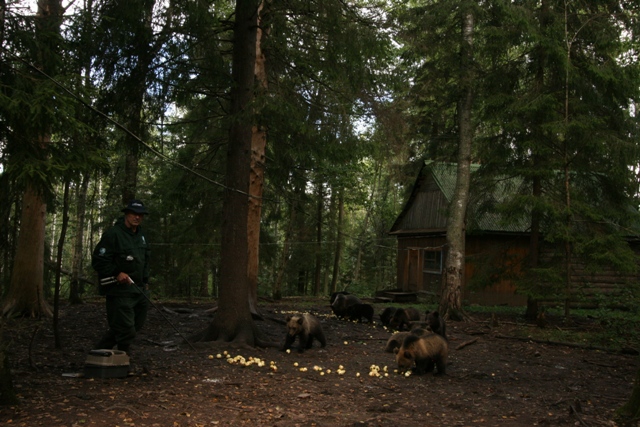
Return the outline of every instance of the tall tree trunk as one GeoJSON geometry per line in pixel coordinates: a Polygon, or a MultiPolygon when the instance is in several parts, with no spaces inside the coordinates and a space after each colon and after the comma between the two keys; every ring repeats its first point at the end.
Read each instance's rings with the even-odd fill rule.
{"type": "MultiPolygon", "coordinates": [[[[532,209],[531,216],[531,228],[529,258],[529,269],[535,269],[539,267],[540,241],[541,235],[540,230],[541,214],[540,210],[537,206],[532,209]]],[[[541,94],[544,90],[545,84],[545,72],[547,65],[548,58],[547,47],[543,45],[539,45],[535,48],[537,64],[535,79],[536,88],[541,94]]],[[[542,167],[540,153],[533,152],[532,157],[532,168],[535,174],[532,180],[532,195],[534,200],[537,201],[542,197],[542,184],[540,176],[536,174],[542,167]]],[[[542,0],[540,4],[539,13],[539,22],[541,32],[547,31],[550,24],[549,5],[549,0],[542,0]]],[[[525,318],[532,321],[538,317],[539,307],[538,301],[530,295],[527,299],[527,306],[525,314],[525,318]]],[[[541,141],[545,138],[544,132],[541,132],[542,123],[536,123],[536,127],[537,139],[541,141]]]]}
{"type": "Polygon", "coordinates": [[[571,263],[572,253],[571,230],[573,225],[573,221],[571,207],[571,197],[570,166],[571,162],[567,139],[567,135],[569,124],[569,76],[571,61],[572,38],[568,35],[568,8],[567,1],[565,0],[565,9],[564,14],[566,55],[565,74],[565,99],[563,149],[564,165],[564,190],[566,217],[564,245],[565,255],[564,273],[565,275],[565,291],[564,314],[567,318],[570,313],[571,285],[571,263]]]}
{"type": "Polygon", "coordinates": [[[209,273],[211,270],[211,256],[207,256],[203,261],[202,271],[200,271],[198,297],[209,297],[209,285],[208,287],[209,279],[209,273]]]}
{"type": "MultiPolygon", "coordinates": [[[[248,259],[249,301],[250,310],[254,315],[258,315],[258,299],[257,294],[258,282],[260,231],[262,200],[264,181],[266,136],[267,128],[263,125],[257,125],[252,127],[251,150],[251,157],[248,218],[248,248],[249,252],[248,259]]],[[[265,93],[268,88],[268,84],[266,72],[266,59],[261,47],[264,35],[260,25],[258,25],[255,47],[255,75],[260,93],[265,93]]],[[[261,0],[258,12],[259,23],[265,0],[261,0]]]]}
{"type": "Polygon", "coordinates": [[[248,262],[247,269],[249,292],[249,304],[251,312],[258,316],[257,296],[259,261],[260,232],[262,201],[264,178],[265,152],[266,138],[266,128],[254,126],[253,129],[251,154],[250,181],[248,204],[247,236],[248,240],[248,262]]]}
{"type": "Polygon", "coordinates": [[[205,331],[192,338],[202,341],[229,341],[240,342],[251,346],[260,345],[258,331],[253,322],[249,305],[248,252],[248,198],[250,187],[252,128],[250,109],[254,94],[256,44],[259,0],[237,0],[235,9],[234,40],[232,59],[232,74],[234,83],[231,94],[231,120],[227,158],[226,187],[223,208],[223,220],[221,246],[220,285],[218,310],[214,319],[205,331]]]}
{"type": "MultiPolygon", "coordinates": [[[[298,212],[295,217],[294,234],[292,236],[293,242],[307,242],[311,241],[310,230],[308,226],[308,219],[312,215],[307,213],[307,200],[306,189],[309,182],[306,176],[298,175],[295,179],[295,197],[300,200],[294,205],[298,212]]],[[[305,248],[301,250],[299,246],[291,252],[293,268],[297,269],[296,274],[295,288],[298,295],[305,295],[306,291],[306,284],[307,270],[309,266],[307,249],[305,244],[305,248]]]]}
{"type": "Polygon", "coordinates": [[[308,272],[304,269],[298,269],[297,282],[297,291],[299,295],[306,295],[307,273],[308,272]]]}
{"type": "Polygon", "coordinates": [[[0,407],[7,405],[13,405],[19,403],[19,401],[14,391],[9,361],[7,353],[7,344],[5,341],[4,324],[4,320],[0,317],[0,407]]]}
{"type": "MultiPolygon", "coordinates": [[[[19,235],[9,291],[5,299],[2,312],[7,316],[15,316],[22,315],[36,317],[51,315],[51,310],[45,300],[43,293],[44,254],[46,215],[46,205],[42,188],[33,181],[27,181],[22,201],[23,202],[19,235]]],[[[60,56],[58,43],[63,10],[60,0],[39,0],[35,23],[35,36],[38,47],[35,63],[49,75],[55,75],[60,56]]],[[[51,133],[50,118],[41,116],[33,119],[38,123],[36,149],[45,156],[50,143],[51,133]]]]}
{"type": "Polygon", "coordinates": [[[570,315],[570,306],[572,282],[571,279],[571,268],[572,248],[571,235],[572,221],[570,188],[569,167],[569,163],[565,156],[564,178],[564,182],[566,218],[566,231],[564,239],[564,258],[565,256],[564,265],[565,296],[564,307],[564,316],[567,317],[570,315]]]}
{"type": "Polygon", "coordinates": [[[5,28],[6,6],[6,0],[0,0],[0,45],[4,46],[5,34],[5,28]]]}
{"type": "Polygon", "coordinates": [[[272,289],[272,297],[276,300],[280,300],[282,297],[282,282],[288,266],[290,247],[290,242],[293,234],[294,226],[296,222],[296,208],[295,201],[291,208],[289,220],[285,233],[284,242],[279,264],[279,268],[276,275],[276,279],[274,282],[272,289]]]}
{"type": "Polygon", "coordinates": [[[248,259],[247,272],[249,284],[249,303],[251,312],[258,315],[257,298],[259,259],[260,231],[263,186],[264,181],[265,146],[266,144],[266,129],[255,127],[252,139],[251,160],[250,185],[248,205],[248,220],[247,224],[248,228],[247,234],[248,240],[248,259]]]}
{"type": "MultiPolygon", "coordinates": [[[[376,172],[373,185],[371,187],[371,191],[368,200],[368,205],[365,213],[365,217],[362,223],[362,231],[359,236],[357,243],[358,249],[357,257],[353,275],[353,282],[356,283],[359,281],[359,274],[364,243],[367,232],[369,221],[375,204],[374,202],[380,181],[382,167],[380,163],[376,163],[376,172]]],[[[385,196],[382,200],[386,200],[385,196]]]]}
{"type": "MultiPolygon", "coordinates": [[[[11,215],[10,190],[9,180],[7,174],[0,175],[0,196],[4,202],[0,208],[0,258],[3,262],[0,268],[0,283],[7,283],[8,273],[10,263],[9,238],[10,223],[11,215]]],[[[4,46],[5,30],[6,4],[6,0],[0,0],[0,45],[4,46]]],[[[0,341],[0,364],[3,360],[2,347],[0,341]]],[[[0,295],[4,294],[4,289],[0,285],[0,295]]],[[[2,391],[2,380],[0,377],[0,394],[2,391]]],[[[0,370],[2,369],[2,365],[0,365],[0,370]]]]}
{"type": "Polygon", "coordinates": [[[334,257],[334,261],[331,285],[330,288],[330,293],[337,292],[337,283],[339,278],[340,266],[340,261],[342,254],[342,241],[343,235],[342,231],[344,212],[344,189],[340,189],[338,200],[338,217],[336,229],[336,245],[334,257]]]}
{"type": "Polygon", "coordinates": [[[471,150],[474,130],[472,123],[473,83],[473,75],[472,68],[474,17],[471,11],[466,11],[463,20],[461,48],[461,98],[458,104],[459,144],[456,185],[450,205],[447,229],[447,246],[448,250],[443,277],[442,293],[439,310],[445,319],[461,320],[465,317],[462,305],[462,289],[464,281],[466,227],[465,223],[469,194],[470,180],[471,150]]]}
{"type": "MultiPolygon", "coordinates": [[[[125,205],[131,200],[136,198],[136,192],[138,177],[139,147],[137,139],[127,133],[125,137],[125,145],[126,149],[125,158],[125,164],[122,185],[122,204],[125,205]]],[[[141,136],[141,128],[139,118],[128,120],[127,129],[135,135],[141,136]]],[[[135,117],[135,109],[132,105],[128,113],[129,114],[135,117]]]]}
{"type": "Polygon", "coordinates": [[[320,295],[320,287],[322,267],[322,234],[323,226],[322,228],[324,205],[324,194],[322,181],[317,183],[317,189],[316,235],[315,273],[314,274],[313,295],[320,295]]]}
{"type": "MultiPolygon", "coordinates": [[[[7,316],[17,316],[21,315],[39,317],[43,315],[50,316],[51,311],[44,298],[44,257],[46,210],[42,184],[28,180],[22,200],[22,210],[19,235],[9,291],[4,301],[2,313],[7,316]]],[[[58,45],[62,20],[62,9],[61,0],[39,0],[38,11],[35,18],[36,65],[49,75],[55,75],[60,58],[58,45]]],[[[43,114],[32,118],[33,123],[39,123],[38,128],[30,131],[36,135],[37,152],[46,154],[51,138],[50,118],[43,114]]],[[[28,144],[33,140],[31,136],[22,135],[28,144]]],[[[29,133],[29,130],[16,129],[13,131],[29,133]]],[[[38,157],[38,161],[45,160],[38,157]]]]}
{"type": "Polygon", "coordinates": [[[89,179],[89,174],[85,173],[82,177],[82,180],[78,188],[76,196],[76,232],[74,242],[72,258],[72,266],[70,284],[69,302],[72,304],[82,304],[81,296],[83,286],[80,279],[82,269],[84,234],[86,218],[86,207],[89,179]]]}
{"type": "MultiPolygon", "coordinates": [[[[13,204],[15,211],[14,210],[13,220],[10,228],[11,232],[11,238],[10,236],[11,245],[9,248],[9,255],[8,260],[11,260],[11,264],[7,263],[6,266],[12,265],[15,261],[15,255],[17,251],[18,238],[19,234],[20,226],[20,219],[22,216],[22,198],[20,193],[17,190],[14,194],[13,204]]],[[[7,268],[7,274],[9,279],[12,271],[12,269],[7,268]]],[[[8,280],[5,282],[10,285],[10,280],[8,280]]]]}
{"type": "Polygon", "coordinates": [[[640,419],[640,367],[636,373],[636,377],[631,395],[627,402],[615,412],[616,421],[621,425],[637,426],[640,419]]]}
{"type": "MultiPolygon", "coordinates": [[[[18,225],[17,217],[19,214],[19,193],[15,191],[13,182],[9,178],[7,173],[0,176],[0,199],[6,201],[0,207],[0,243],[0,262],[3,262],[0,266],[0,282],[8,287],[12,262],[12,257],[15,252],[16,232],[18,225]]],[[[5,293],[4,286],[0,286],[0,296],[5,293]]]]}
{"type": "MultiPolygon", "coordinates": [[[[529,250],[529,269],[536,269],[539,264],[540,240],[540,219],[541,215],[537,208],[533,208],[531,216],[531,230],[529,250]]],[[[535,320],[538,316],[539,306],[537,299],[530,296],[527,299],[527,306],[525,314],[525,318],[531,321],[535,320]]],[[[533,179],[532,190],[533,188],[532,194],[535,199],[542,197],[541,179],[537,175],[533,179]]],[[[534,156],[534,168],[538,161],[537,156],[534,156]]]]}
{"type": "MultiPolygon", "coordinates": [[[[130,200],[136,198],[138,180],[140,149],[138,138],[145,138],[146,129],[143,123],[144,105],[144,100],[147,90],[147,81],[152,62],[161,44],[159,41],[153,42],[153,11],[156,4],[156,0],[148,0],[144,3],[141,19],[143,23],[136,35],[136,51],[135,66],[127,77],[129,83],[125,85],[128,89],[124,97],[123,110],[125,125],[129,132],[125,133],[124,139],[125,147],[125,164],[122,185],[122,202],[125,206],[130,200]]],[[[171,15],[169,14],[164,26],[170,25],[171,15]]]]}
{"type": "Polygon", "coordinates": [[[64,184],[62,223],[61,228],[60,235],[58,240],[56,256],[56,268],[54,294],[53,325],[55,348],[60,349],[62,348],[58,326],[59,314],[59,300],[61,283],[62,265],[63,251],[69,219],[68,211],[69,209],[69,190],[70,184],[67,179],[64,184]]]}
{"type": "Polygon", "coordinates": [[[28,184],[23,196],[21,224],[9,291],[4,302],[3,315],[8,317],[19,316],[28,316],[33,317],[50,316],[52,312],[43,295],[44,251],[46,212],[46,205],[41,194],[32,184],[28,184]]]}

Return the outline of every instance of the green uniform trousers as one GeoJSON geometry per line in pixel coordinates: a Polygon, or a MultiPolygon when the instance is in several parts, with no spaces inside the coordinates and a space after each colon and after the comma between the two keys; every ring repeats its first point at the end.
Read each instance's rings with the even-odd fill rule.
{"type": "Polygon", "coordinates": [[[149,306],[148,291],[140,291],[139,293],[123,295],[106,295],[106,310],[109,329],[97,345],[96,348],[113,348],[117,343],[118,349],[129,353],[131,344],[137,333],[143,326],[146,320],[149,306]]]}

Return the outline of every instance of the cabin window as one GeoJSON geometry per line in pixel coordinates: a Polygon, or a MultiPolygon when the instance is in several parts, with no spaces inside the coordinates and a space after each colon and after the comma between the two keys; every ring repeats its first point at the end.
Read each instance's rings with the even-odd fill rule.
{"type": "Polygon", "coordinates": [[[423,250],[423,271],[427,272],[442,273],[442,250],[423,250]]]}

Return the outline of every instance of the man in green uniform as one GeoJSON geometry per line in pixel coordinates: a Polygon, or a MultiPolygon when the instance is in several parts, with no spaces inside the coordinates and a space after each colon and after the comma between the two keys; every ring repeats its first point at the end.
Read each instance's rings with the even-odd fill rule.
{"type": "Polygon", "coordinates": [[[115,224],[104,232],[92,255],[92,266],[98,274],[100,281],[100,293],[106,296],[106,310],[109,329],[96,346],[97,349],[112,349],[116,344],[118,349],[129,353],[131,344],[146,320],[149,305],[148,294],[149,264],[149,247],[141,226],[144,217],[148,212],[141,200],[131,200],[123,210],[125,216],[117,220],[115,224]]]}

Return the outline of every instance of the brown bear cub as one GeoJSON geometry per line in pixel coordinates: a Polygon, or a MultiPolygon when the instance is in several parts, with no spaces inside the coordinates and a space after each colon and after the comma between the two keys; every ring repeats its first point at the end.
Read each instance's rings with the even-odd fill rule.
{"type": "Polygon", "coordinates": [[[287,324],[287,333],[284,345],[282,349],[284,351],[291,348],[297,337],[299,337],[299,344],[298,351],[301,352],[312,347],[313,341],[315,339],[319,342],[323,348],[326,346],[326,340],[319,320],[314,316],[308,313],[300,315],[287,316],[286,320],[287,324]]]}
{"type": "Polygon", "coordinates": [[[374,309],[372,305],[364,303],[357,303],[352,305],[347,308],[347,313],[349,320],[361,322],[363,317],[367,320],[368,323],[373,323],[374,309]]]}
{"type": "Polygon", "coordinates": [[[405,337],[401,347],[396,352],[396,360],[398,364],[399,371],[403,372],[411,369],[417,374],[423,374],[434,370],[434,365],[437,370],[436,375],[444,375],[446,372],[446,366],[448,354],[448,343],[443,337],[437,334],[431,333],[421,336],[411,334],[405,337]],[[412,368],[415,363],[415,368],[412,368]]]}
{"type": "Polygon", "coordinates": [[[339,291],[337,292],[333,292],[330,297],[330,305],[333,304],[338,295],[350,295],[350,293],[345,291],[339,291]]]}
{"type": "Polygon", "coordinates": [[[409,332],[408,331],[396,332],[389,338],[386,344],[384,351],[388,353],[394,353],[396,349],[400,348],[404,340],[408,335],[413,334],[419,336],[430,333],[428,330],[421,328],[416,328],[409,332]]]}
{"type": "Polygon", "coordinates": [[[420,312],[416,309],[411,307],[404,309],[399,309],[394,312],[391,318],[389,323],[389,327],[400,331],[405,330],[411,330],[413,321],[420,321],[420,312]]]}
{"type": "Polygon", "coordinates": [[[332,294],[333,301],[331,304],[331,308],[334,314],[340,319],[348,317],[348,310],[350,306],[357,304],[361,304],[362,302],[359,298],[354,295],[349,294],[345,293],[336,293],[335,298],[332,294]]]}
{"type": "Polygon", "coordinates": [[[380,315],[380,320],[383,326],[389,326],[394,313],[399,309],[395,307],[386,307],[382,312],[380,315]]]}
{"type": "Polygon", "coordinates": [[[441,336],[447,340],[446,331],[446,324],[444,318],[440,315],[438,311],[426,312],[426,321],[431,331],[441,336]]]}

